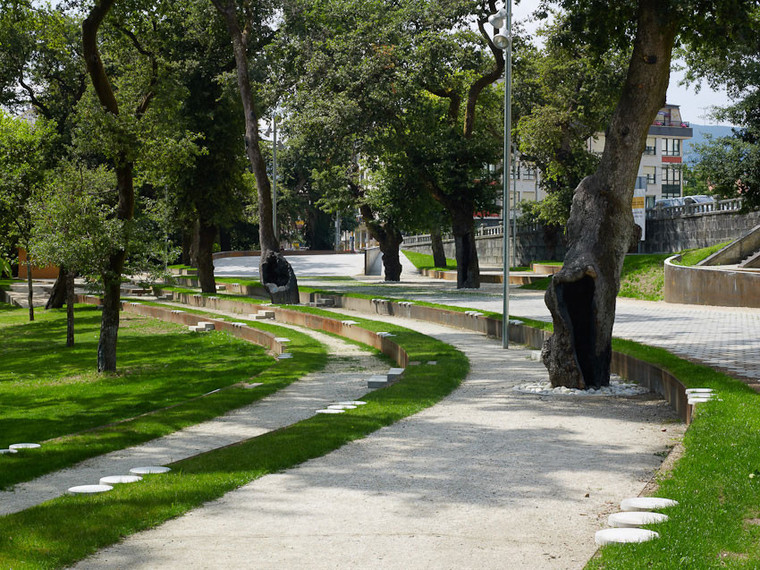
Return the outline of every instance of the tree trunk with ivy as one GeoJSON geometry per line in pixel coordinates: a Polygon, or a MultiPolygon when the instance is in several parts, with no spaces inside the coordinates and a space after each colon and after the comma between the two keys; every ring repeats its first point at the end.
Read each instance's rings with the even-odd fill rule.
{"type": "Polygon", "coordinates": [[[631,244],[633,225],[631,206],[636,177],[648,130],[658,111],[664,104],[669,79],[671,56],[676,30],[675,17],[664,18],[660,4],[654,0],[643,0],[640,4],[633,53],[619,102],[607,130],[604,150],[597,171],[581,181],[574,194],[570,216],[567,227],[568,249],[562,270],[555,274],[544,298],[553,318],[554,334],[543,346],[542,359],[548,369],[552,385],[586,389],[609,385],[612,331],[623,260],[631,244]]]}

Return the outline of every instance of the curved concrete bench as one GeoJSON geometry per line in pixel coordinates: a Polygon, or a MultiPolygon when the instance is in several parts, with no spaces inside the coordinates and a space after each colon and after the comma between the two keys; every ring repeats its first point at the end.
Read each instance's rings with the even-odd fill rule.
{"type": "Polygon", "coordinates": [[[689,304],[760,308],[760,272],[748,270],[729,270],[716,267],[694,266],[683,266],[672,263],[680,259],[681,255],[675,255],[665,260],[664,267],[664,297],[666,302],[689,304]]]}

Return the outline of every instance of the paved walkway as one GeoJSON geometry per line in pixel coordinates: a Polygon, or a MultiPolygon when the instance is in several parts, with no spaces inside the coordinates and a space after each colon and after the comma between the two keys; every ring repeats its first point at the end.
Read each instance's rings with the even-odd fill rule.
{"type": "Polygon", "coordinates": [[[665,403],[654,398],[545,397],[514,392],[513,385],[545,378],[544,366],[529,359],[529,350],[513,348],[506,352],[480,335],[414,321],[392,320],[434,336],[463,350],[471,360],[471,371],[462,387],[441,403],[327,455],[280,474],[267,476],[158,528],[137,534],[81,563],[77,568],[255,568],[259,569],[396,568],[430,568],[557,569],[582,568],[595,551],[594,535],[622,498],[638,495],[682,429],[665,403]]]}
{"type": "MultiPolygon", "coordinates": [[[[675,304],[618,298],[613,332],[615,336],[663,348],[683,357],[720,369],[751,383],[760,383],[760,309],[675,304]]],[[[329,285],[331,289],[349,290],[369,294],[396,296],[401,298],[501,312],[502,308],[502,285],[484,284],[479,290],[457,290],[455,284],[407,274],[401,283],[394,284],[365,281],[350,285],[342,283],[329,285]]],[[[544,303],[544,292],[524,290],[514,287],[510,289],[510,315],[550,322],[551,316],[544,303]]]]}

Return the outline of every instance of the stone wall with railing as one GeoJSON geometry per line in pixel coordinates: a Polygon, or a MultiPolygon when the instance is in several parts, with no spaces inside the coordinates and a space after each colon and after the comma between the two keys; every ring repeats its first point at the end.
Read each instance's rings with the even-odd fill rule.
{"type": "MultiPolygon", "coordinates": [[[[646,238],[641,247],[642,253],[671,253],[687,249],[704,247],[735,239],[760,223],[760,212],[741,213],[742,199],[734,199],[707,203],[652,209],[646,211],[646,238]]],[[[516,240],[510,239],[510,256],[514,247],[517,253],[517,265],[525,265],[538,260],[562,260],[567,249],[561,230],[553,230],[539,224],[527,225],[518,225],[516,240]]],[[[502,241],[503,229],[501,225],[480,228],[477,232],[476,239],[481,266],[502,266],[502,241]]],[[[430,254],[430,235],[406,236],[401,248],[430,254]]],[[[455,257],[454,242],[452,236],[444,236],[444,247],[447,257],[455,257]]]]}

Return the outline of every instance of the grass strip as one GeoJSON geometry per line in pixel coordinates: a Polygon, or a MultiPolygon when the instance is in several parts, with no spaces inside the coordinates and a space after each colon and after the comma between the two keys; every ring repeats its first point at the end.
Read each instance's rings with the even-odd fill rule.
{"type": "Polygon", "coordinates": [[[86,327],[99,328],[100,315],[95,308],[77,307],[78,353],[68,353],[61,339],[65,338],[65,311],[40,312],[40,319],[21,328],[6,323],[10,319],[23,318],[24,309],[0,314],[0,337],[3,341],[3,370],[0,383],[3,404],[0,427],[4,445],[25,441],[47,442],[41,449],[32,453],[0,455],[0,489],[74,464],[84,459],[141,443],[218,416],[230,410],[249,404],[275,392],[308,373],[323,368],[327,360],[326,348],[303,333],[275,326],[249,322],[253,326],[290,338],[289,350],[297,357],[275,363],[262,348],[224,333],[190,334],[178,325],[125,314],[121,323],[144,323],[129,334],[130,326],[120,327],[119,352],[121,374],[97,375],[92,360],[98,336],[86,327]],[[263,385],[252,390],[233,385],[253,380],[263,385]],[[230,388],[199,398],[210,391],[224,387],[230,388]],[[35,370],[46,370],[45,377],[37,378],[35,370]],[[10,351],[14,343],[20,343],[21,348],[10,351]]]}
{"type": "Polygon", "coordinates": [[[319,415],[239,444],[210,452],[176,463],[171,474],[147,477],[141,484],[118,486],[109,493],[90,497],[65,496],[21,512],[0,518],[0,566],[15,568],[57,568],[68,565],[135,532],[149,528],[198,506],[256,478],[288,468],[307,460],[321,456],[347,443],[435,404],[457,387],[468,371],[469,363],[463,354],[449,345],[402,327],[362,319],[362,324],[391,332],[413,360],[424,362],[436,359],[437,365],[422,364],[408,367],[401,381],[389,387],[369,393],[364,398],[366,405],[339,415],[319,415]]]}
{"type": "Polygon", "coordinates": [[[678,568],[703,569],[723,567],[742,568],[760,568],[760,425],[760,415],[757,404],[758,395],[745,384],[711,368],[686,361],[663,350],[616,339],[615,348],[664,367],[675,375],[688,387],[712,387],[721,400],[699,404],[696,416],[684,438],[684,454],[672,471],[661,477],[658,495],[679,501],[679,506],[665,511],[670,518],[667,522],[647,527],[660,533],[660,539],[648,543],[607,546],[586,566],[591,569],[623,569],[678,568]]]}
{"type": "Polygon", "coordinates": [[[681,253],[681,258],[680,262],[673,262],[678,265],[693,266],[697,264],[719,250],[730,244],[733,240],[710,246],[705,248],[685,250],[681,253]]]}
{"type": "Polygon", "coordinates": [[[425,254],[414,251],[406,250],[402,250],[401,253],[406,256],[409,261],[418,269],[422,270],[423,269],[440,270],[444,271],[449,270],[455,270],[457,267],[456,259],[446,258],[446,267],[439,267],[434,264],[433,257],[431,254],[425,254]]]}

